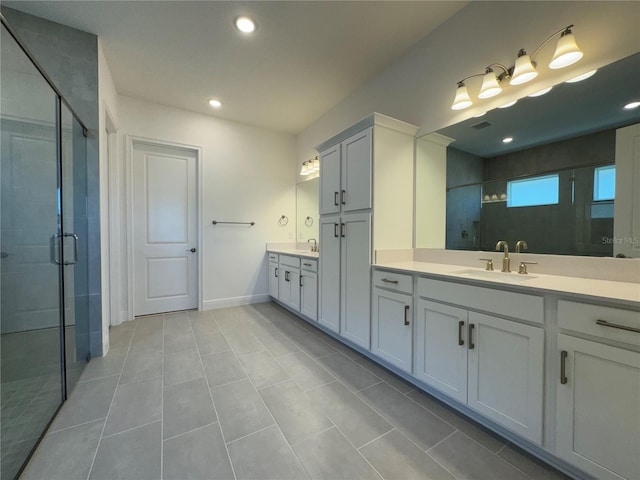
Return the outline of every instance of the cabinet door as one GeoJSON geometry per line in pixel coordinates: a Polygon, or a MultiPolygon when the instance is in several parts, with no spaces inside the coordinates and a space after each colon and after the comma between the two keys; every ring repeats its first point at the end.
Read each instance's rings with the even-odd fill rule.
{"type": "Polygon", "coordinates": [[[289,302],[289,306],[296,311],[300,311],[301,296],[300,277],[300,270],[295,268],[288,268],[289,274],[288,276],[289,280],[290,296],[289,302]]]}
{"type": "Polygon", "coordinates": [[[345,212],[372,208],[372,128],[368,128],[344,141],[342,144],[342,184],[341,201],[345,212]]]}
{"type": "Polygon", "coordinates": [[[412,373],[412,323],[412,296],[388,291],[379,288],[375,288],[373,299],[372,332],[372,340],[371,351],[391,364],[409,373],[412,373]]]}
{"type": "Polygon", "coordinates": [[[320,290],[319,323],[338,333],[340,328],[340,250],[341,246],[339,234],[340,224],[340,216],[329,216],[327,217],[321,217],[319,225],[320,232],[319,237],[322,250],[319,260],[320,290]]]}
{"type": "Polygon", "coordinates": [[[302,314],[313,320],[317,320],[318,294],[318,274],[302,271],[301,274],[301,303],[300,310],[302,314]]]}
{"type": "Polygon", "coordinates": [[[416,321],[415,361],[416,377],[462,403],[467,403],[467,321],[468,311],[420,299],[417,304],[416,321]]]}
{"type": "Polygon", "coordinates": [[[544,329],[473,312],[469,312],[468,357],[468,406],[537,444],[542,444],[543,381],[544,361],[544,329]]]}
{"type": "Polygon", "coordinates": [[[268,268],[269,280],[268,285],[269,291],[269,295],[274,298],[278,299],[279,282],[278,273],[278,264],[269,263],[269,270],[268,268]]]}
{"type": "Polygon", "coordinates": [[[597,478],[604,479],[640,479],[640,353],[564,335],[558,335],[558,360],[562,351],[566,351],[565,368],[566,383],[562,384],[560,380],[560,367],[558,367],[557,394],[556,441],[557,455],[597,478]]]}
{"type": "Polygon", "coordinates": [[[341,171],[341,145],[339,144],[326,150],[320,154],[320,194],[319,213],[324,214],[339,213],[341,207],[340,203],[341,177],[340,179],[341,171]]]}
{"type": "Polygon", "coordinates": [[[279,265],[278,274],[278,299],[285,304],[289,305],[291,301],[291,286],[290,286],[288,269],[291,268],[284,265],[279,265]]]}
{"type": "Polygon", "coordinates": [[[342,222],[340,232],[342,242],[341,261],[341,335],[353,342],[367,349],[370,349],[370,328],[371,324],[370,309],[371,279],[370,275],[371,259],[371,214],[351,214],[342,216],[342,222]]]}

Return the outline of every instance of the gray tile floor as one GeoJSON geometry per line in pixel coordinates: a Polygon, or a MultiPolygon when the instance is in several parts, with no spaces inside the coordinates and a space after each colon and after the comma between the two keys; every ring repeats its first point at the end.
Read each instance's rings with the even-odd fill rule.
{"type": "Polygon", "coordinates": [[[55,480],[92,479],[238,479],[345,479],[559,479],[565,476],[524,454],[377,365],[274,304],[264,304],[201,312],[194,311],[143,317],[111,329],[111,350],[108,355],[91,361],[70,398],[51,427],[21,478],[55,480]]]}

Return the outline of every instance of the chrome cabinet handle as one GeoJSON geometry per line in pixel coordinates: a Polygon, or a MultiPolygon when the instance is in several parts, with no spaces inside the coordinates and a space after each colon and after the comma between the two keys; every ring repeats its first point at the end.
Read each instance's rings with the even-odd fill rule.
{"type": "Polygon", "coordinates": [[[567,351],[564,350],[560,352],[560,383],[564,385],[568,383],[568,379],[566,375],[566,360],[568,355],[567,351]]]}
{"type": "Polygon", "coordinates": [[[384,278],[380,280],[382,281],[382,282],[394,284],[398,284],[398,281],[396,280],[391,280],[384,278]]]}
{"type": "Polygon", "coordinates": [[[338,198],[339,192],[335,191],[337,192],[334,192],[334,204],[335,206],[339,206],[339,203],[338,198]]]}
{"type": "Polygon", "coordinates": [[[598,319],[596,322],[597,325],[604,326],[617,329],[634,332],[636,333],[640,333],[640,329],[638,328],[628,326],[609,322],[605,320],[598,319]]]}
{"type": "Polygon", "coordinates": [[[404,308],[404,325],[407,326],[411,323],[409,321],[408,318],[408,314],[410,307],[409,305],[405,305],[404,308]]]}
{"type": "Polygon", "coordinates": [[[473,324],[469,324],[468,335],[468,347],[469,349],[473,349],[475,348],[475,344],[473,342],[473,330],[475,327],[475,325],[473,324]]]}
{"type": "Polygon", "coordinates": [[[464,340],[462,337],[462,333],[465,322],[461,320],[458,324],[458,344],[459,346],[463,346],[464,344],[464,340]]]}

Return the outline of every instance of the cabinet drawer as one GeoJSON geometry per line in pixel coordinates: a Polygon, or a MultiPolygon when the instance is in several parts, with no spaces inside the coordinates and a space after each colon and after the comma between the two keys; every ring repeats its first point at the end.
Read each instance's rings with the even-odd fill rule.
{"type": "Polygon", "coordinates": [[[594,305],[563,300],[558,300],[558,324],[560,328],[570,330],[616,341],[628,343],[633,345],[640,346],[640,312],[609,307],[594,305]],[[626,330],[625,328],[634,329],[639,331],[626,330]]]}
{"type": "Polygon", "coordinates": [[[379,287],[401,292],[411,294],[413,293],[413,278],[411,275],[401,274],[380,270],[374,270],[373,275],[373,282],[375,287],[379,287]]]}
{"type": "Polygon", "coordinates": [[[305,258],[301,259],[302,264],[301,268],[306,271],[317,272],[318,270],[317,264],[317,260],[313,260],[305,258]]]}
{"type": "Polygon", "coordinates": [[[301,258],[287,255],[280,255],[279,257],[279,261],[281,265],[291,266],[292,267],[296,268],[300,268],[300,259],[301,258]]]}
{"type": "Polygon", "coordinates": [[[279,255],[277,253],[273,253],[269,252],[268,254],[269,262],[276,263],[278,262],[279,258],[278,259],[279,255]]]}
{"type": "Polygon", "coordinates": [[[499,290],[424,278],[418,278],[417,289],[420,297],[441,301],[477,310],[481,310],[497,314],[520,319],[540,324],[544,323],[544,299],[539,296],[499,290]]]}

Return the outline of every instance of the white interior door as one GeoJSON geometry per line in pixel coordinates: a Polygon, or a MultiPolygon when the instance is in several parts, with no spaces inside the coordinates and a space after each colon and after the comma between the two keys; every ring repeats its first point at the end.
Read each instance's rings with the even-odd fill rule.
{"type": "Polygon", "coordinates": [[[134,254],[134,315],[141,315],[196,308],[198,302],[196,155],[195,151],[145,143],[134,143],[133,154],[133,232],[134,254]]]}

